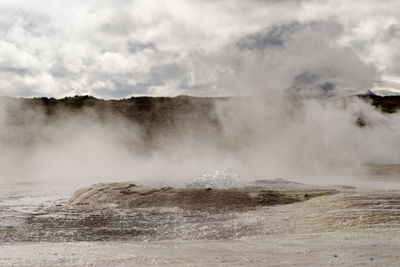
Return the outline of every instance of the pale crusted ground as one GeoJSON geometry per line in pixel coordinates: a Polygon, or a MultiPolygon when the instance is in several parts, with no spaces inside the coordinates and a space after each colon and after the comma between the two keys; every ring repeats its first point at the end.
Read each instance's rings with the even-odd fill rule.
{"type": "MultiPolygon", "coordinates": [[[[400,191],[390,186],[386,189],[378,189],[373,185],[368,188],[358,187],[343,187],[340,193],[313,198],[307,201],[289,204],[259,207],[245,211],[224,213],[188,212],[178,208],[146,208],[130,213],[126,210],[119,210],[112,206],[103,206],[96,210],[89,210],[82,206],[73,212],[67,204],[67,198],[53,199],[46,195],[47,189],[26,199],[26,192],[20,188],[11,194],[2,194],[0,205],[1,213],[0,226],[2,243],[0,247],[0,266],[53,266],[57,265],[78,266],[90,265],[101,266],[148,266],[156,264],[174,266],[233,266],[237,265],[254,266],[331,266],[398,266],[400,259],[400,191]],[[10,235],[3,234],[14,227],[20,237],[32,233],[27,240],[10,240],[10,235]],[[97,226],[87,225],[91,222],[98,222],[97,226]],[[34,203],[26,209],[26,202],[34,203]],[[141,228],[142,234],[136,234],[141,228]],[[66,222],[60,225],[60,221],[66,222]]],[[[29,190],[34,191],[32,185],[29,190]]]]}

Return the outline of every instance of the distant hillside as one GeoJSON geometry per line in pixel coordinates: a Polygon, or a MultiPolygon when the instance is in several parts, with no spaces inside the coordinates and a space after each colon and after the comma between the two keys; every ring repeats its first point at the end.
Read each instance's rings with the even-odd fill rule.
{"type": "Polygon", "coordinates": [[[157,135],[185,126],[189,129],[211,134],[212,131],[219,131],[219,126],[214,106],[217,101],[226,101],[226,98],[194,97],[185,96],[169,97],[133,97],[128,99],[116,100],[107,100],[99,99],[89,96],[76,96],[59,99],[42,97],[42,98],[7,98],[9,104],[7,110],[13,119],[13,123],[20,124],[20,123],[29,124],[29,111],[39,111],[49,122],[70,116],[75,116],[83,114],[88,114],[94,118],[102,120],[109,119],[115,117],[121,117],[142,127],[147,137],[151,138],[157,135]]]}
{"type": "MultiPolygon", "coordinates": [[[[56,115],[62,112],[68,111],[73,112],[78,112],[83,109],[94,109],[100,114],[105,114],[110,112],[122,115],[130,119],[141,121],[151,118],[159,121],[161,114],[164,119],[166,114],[183,114],[197,112],[205,112],[206,116],[218,101],[227,101],[230,97],[198,97],[188,96],[166,97],[150,97],[146,96],[117,100],[108,100],[98,99],[94,97],[85,95],[85,96],[66,97],[61,99],[43,97],[39,98],[8,98],[11,100],[17,101],[29,106],[43,107],[47,115],[56,115]]],[[[382,96],[365,94],[367,95],[357,95],[362,99],[370,103],[384,112],[391,113],[395,112],[400,109],[400,96],[382,96]]]]}
{"type": "MultiPolygon", "coordinates": [[[[228,100],[230,98],[218,97],[196,97],[188,96],[166,97],[132,97],[127,99],[115,100],[105,100],[85,95],[87,96],[80,96],[68,97],[60,99],[42,97],[40,98],[20,98],[14,100],[21,101],[24,105],[40,107],[43,107],[47,115],[56,115],[65,111],[74,112],[78,112],[83,109],[93,109],[100,115],[110,113],[122,115],[131,120],[142,122],[150,120],[162,123],[168,123],[167,119],[172,119],[171,115],[185,116],[189,114],[199,113],[204,117],[209,117],[216,102],[228,100]]],[[[392,113],[400,110],[400,96],[386,96],[370,95],[357,95],[362,99],[368,102],[382,111],[388,113],[392,113]]]]}
{"type": "Polygon", "coordinates": [[[369,102],[374,106],[386,113],[392,113],[397,112],[400,108],[400,96],[387,96],[367,95],[360,95],[359,97],[369,102]]]}
{"type": "MultiPolygon", "coordinates": [[[[200,131],[200,133],[210,134],[220,131],[220,125],[215,110],[215,105],[228,100],[231,98],[199,97],[184,96],[170,97],[133,97],[128,99],[114,100],[107,100],[99,99],[89,96],[76,96],[59,99],[42,97],[43,98],[6,98],[12,106],[19,107],[18,111],[12,108],[7,111],[15,118],[19,118],[14,121],[24,121],[24,123],[29,123],[29,118],[20,108],[25,111],[34,110],[41,110],[48,121],[55,120],[63,116],[81,114],[86,111],[99,119],[106,119],[112,116],[122,117],[143,127],[146,134],[150,138],[163,132],[187,125],[192,130],[200,131]]],[[[400,108],[400,96],[388,96],[361,95],[357,96],[385,112],[390,113],[397,112],[400,108]]],[[[244,103],[247,100],[243,98],[244,103]]]]}

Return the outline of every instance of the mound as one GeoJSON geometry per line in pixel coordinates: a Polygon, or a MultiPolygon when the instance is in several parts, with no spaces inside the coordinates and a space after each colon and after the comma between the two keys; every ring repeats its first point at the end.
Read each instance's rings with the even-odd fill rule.
{"type": "Polygon", "coordinates": [[[253,207],[280,204],[287,204],[306,200],[312,197],[335,193],[335,190],[286,191],[288,192],[282,192],[267,190],[239,189],[213,189],[209,188],[205,189],[195,188],[175,188],[169,187],[155,188],[138,186],[134,184],[126,182],[127,183],[118,183],[98,184],[78,190],[72,197],[70,201],[71,205],[105,204],[105,203],[118,205],[118,207],[129,208],[168,207],[176,207],[187,210],[215,212],[232,211],[246,209],[253,207]]]}

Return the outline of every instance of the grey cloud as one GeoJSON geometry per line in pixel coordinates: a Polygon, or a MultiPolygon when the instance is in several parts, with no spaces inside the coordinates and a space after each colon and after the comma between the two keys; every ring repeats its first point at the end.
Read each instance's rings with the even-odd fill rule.
{"type": "Polygon", "coordinates": [[[320,97],[358,93],[370,87],[376,77],[376,71],[374,67],[361,60],[354,50],[334,44],[336,40],[344,30],[342,26],[335,22],[327,21],[312,21],[305,23],[296,23],[277,25],[273,26],[268,29],[257,34],[243,37],[236,44],[238,48],[235,53],[233,48],[227,57],[236,57],[241,62],[233,67],[234,74],[221,85],[236,92],[245,91],[249,94],[260,93],[267,94],[276,93],[320,97]]]}
{"type": "Polygon", "coordinates": [[[400,38],[400,24],[393,24],[388,28],[388,32],[389,36],[396,38],[400,38]]]}
{"type": "Polygon", "coordinates": [[[51,29],[52,23],[48,16],[44,14],[32,13],[26,10],[19,8],[16,9],[8,8],[2,11],[7,15],[0,19],[0,31],[5,35],[9,34],[9,31],[16,27],[21,29],[23,33],[28,34],[33,36],[31,37],[39,37],[45,34],[54,34],[51,29]]]}
{"type": "Polygon", "coordinates": [[[39,37],[43,35],[44,34],[51,34],[52,32],[51,26],[51,22],[47,16],[36,14],[32,14],[25,11],[19,16],[17,17],[22,18],[22,23],[21,27],[27,32],[37,37],[39,37]]]}
{"type": "Polygon", "coordinates": [[[310,96],[314,98],[323,98],[341,95],[335,90],[338,86],[337,85],[331,82],[323,82],[315,85],[301,86],[295,85],[291,87],[286,90],[286,93],[291,96],[310,97],[310,96]]]}
{"type": "Polygon", "coordinates": [[[400,23],[393,23],[383,28],[381,31],[377,33],[375,37],[371,43],[371,47],[367,47],[371,51],[378,51],[377,55],[376,62],[380,62],[377,64],[380,65],[381,71],[385,72],[390,75],[395,76],[400,76],[400,67],[398,63],[400,59],[400,53],[398,48],[400,45],[400,23]]]}
{"type": "Polygon", "coordinates": [[[313,31],[315,31],[321,33],[322,35],[327,37],[331,39],[335,39],[339,37],[343,33],[344,29],[342,25],[338,22],[330,20],[320,20],[318,21],[313,21],[308,24],[309,28],[313,31]]]}
{"type": "Polygon", "coordinates": [[[383,30],[383,31],[378,33],[378,35],[377,40],[381,42],[388,42],[394,39],[399,39],[400,37],[400,24],[390,24],[390,25],[383,30]]]}
{"type": "Polygon", "coordinates": [[[335,84],[334,84],[330,82],[326,82],[322,84],[321,83],[320,87],[322,91],[323,91],[325,95],[329,95],[335,88],[336,87],[335,84]]]}
{"type": "Polygon", "coordinates": [[[8,67],[0,67],[0,73],[4,73],[9,74],[19,75],[23,76],[27,75],[31,73],[31,70],[26,68],[22,68],[8,67]]]}
{"type": "Polygon", "coordinates": [[[289,41],[292,36],[296,33],[303,30],[309,30],[314,32],[318,32],[321,36],[325,36],[329,38],[335,38],[340,35],[343,29],[338,23],[331,21],[313,21],[305,23],[296,21],[286,24],[276,25],[272,26],[265,30],[261,32],[245,36],[237,42],[237,46],[241,49],[260,50],[276,47],[283,48],[286,41],[289,41]]]}
{"type": "Polygon", "coordinates": [[[308,72],[309,71],[305,71],[295,77],[294,82],[296,84],[301,84],[308,85],[313,83],[317,81],[318,81],[319,78],[317,74],[308,72]]]}
{"type": "Polygon", "coordinates": [[[128,49],[130,53],[137,53],[141,52],[146,49],[153,50],[153,51],[158,49],[157,48],[155,44],[150,42],[143,42],[145,43],[139,42],[128,42],[128,49]]]}
{"type": "Polygon", "coordinates": [[[68,70],[66,69],[64,65],[57,63],[50,68],[49,73],[53,76],[57,78],[63,78],[69,75],[70,74],[68,70]]]}
{"type": "Polygon", "coordinates": [[[125,36],[129,34],[129,32],[135,29],[135,26],[132,20],[131,16],[128,15],[130,14],[122,13],[116,13],[111,19],[111,21],[104,22],[100,27],[101,31],[106,34],[115,35],[120,35],[125,36]]]}
{"type": "Polygon", "coordinates": [[[183,74],[183,70],[179,65],[175,64],[166,64],[157,66],[151,68],[150,73],[151,79],[151,84],[156,85],[162,85],[164,84],[166,80],[171,80],[169,79],[175,80],[180,78],[183,74]]]}
{"type": "Polygon", "coordinates": [[[245,49],[249,49],[262,50],[269,47],[283,47],[284,43],[285,34],[289,34],[295,32],[303,26],[298,22],[294,22],[289,24],[277,25],[267,29],[267,31],[255,34],[252,34],[241,39],[237,42],[237,46],[242,50],[245,49]]]}

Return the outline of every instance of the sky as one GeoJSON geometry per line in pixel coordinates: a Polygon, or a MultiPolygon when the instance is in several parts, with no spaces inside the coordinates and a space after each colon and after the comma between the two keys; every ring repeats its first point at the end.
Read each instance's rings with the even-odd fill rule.
{"type": "Polygon", "coordinates": [[[301,95],[324,96],[350,94],[366,91],[378,81],[388,81],[397,85],[400,80],[400,1],[374,1],[358,0],[312,1],[268,0],[264,1],[206,0],[73,0],[0,0],[0,95],[22,97],[60,97],[89,94],[96,97],[117,99],[140,95],[165,96],[187,95],[208,96],[277,94],[286,93],[301,95]]]}

